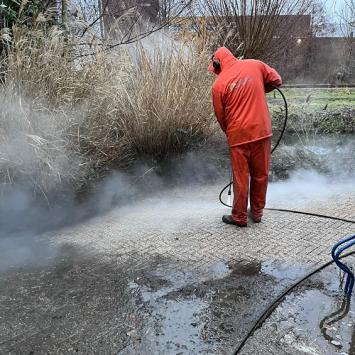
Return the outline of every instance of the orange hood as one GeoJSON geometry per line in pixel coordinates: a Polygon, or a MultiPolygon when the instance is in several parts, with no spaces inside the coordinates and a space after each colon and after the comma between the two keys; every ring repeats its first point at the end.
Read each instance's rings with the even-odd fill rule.
{"type": "Polygon", "coordinates": [[[220,62],[221,66],[221,67],[220,71],[216,72],[215,68],[213,66],[213,62],[212,60],[207,69],[217,75],[222,71],[228,69],[236,63],[237,59],[226,47],[220,47],[214,54],[213,58],[216,59],[220,62]]]}

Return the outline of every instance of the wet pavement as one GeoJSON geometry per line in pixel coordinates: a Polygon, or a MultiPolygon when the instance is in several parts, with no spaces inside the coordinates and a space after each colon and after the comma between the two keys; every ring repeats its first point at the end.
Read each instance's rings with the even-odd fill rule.
{"type": "MultiPolygon", "coordinates": [[[[253,354],[257,351],[263,353],[282,354],[355,354],[355,306],[353,300],[343,296],[340,285],[344,286],[342,276],[336,267],[332,265],[309,279],[287,296],[283,302],[271,315],[240,352],[242,354],[253,354]],[[270,338],[270,334],[275,335],[270,338]]],[[[350,257],[347,264],[354,265],[355,257],[350,257]]]]}
{"type": "MultiPolygon", "coordinates": [[[[0,354],[27,354],[231,354],[238,346],[260,315],[280,293],[316,267],[329,260],[331,246],[341,238],[355,233],[355,224],[275,211],[266,211],[263,222],[240,229],[221,223],[221,215],[228,212],[216,202],[220,187],[215,185],[191,189],[175,189],[125,207],[118,208],[105,215],[76,226],[39,236],[36,248],[40,262],[6,269],[0,276],[0,354]]],[[[343,302],[338,271],[331,266],[301,285],[285,299],[257,332],[247,342],[241,354],[354,354],[355,341],[354,318],[354,304],[343,302]]],[[[290,204],[286,204],[282,188],[276,193],[271,185],[269,205],[298,209],[355,219],[355,193],[350,189],[336,189],[308,199],[287,193],[290,204]]],[[[354,266],[354,257],[345,262],[354,266]]]]}

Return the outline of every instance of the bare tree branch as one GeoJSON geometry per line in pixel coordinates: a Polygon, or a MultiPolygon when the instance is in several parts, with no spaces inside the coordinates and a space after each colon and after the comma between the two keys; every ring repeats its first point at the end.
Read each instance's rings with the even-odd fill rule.
{"type": "MultiPolygon", "coordinates": [[[[82,31],[79,37],[83,39],[88,33],[101,19],[111,17],[113,21],[112,26],[112,30],[108,29],[105,32],[105,38],[101,38],[100,49],[105,51],[113,49],[123,45],[128,45],[143,39],[154,33],[159,31],[178,20],[181,15],[191,4],[193,0],[189,0],[184,2],[172,0],[165,0],[164,9],[159,9],[159,16],[155,22],[147,22],[144,27],[141,22],[142,18],[138,8],[133,6],[128,8],[118,8],[110,12],[106,11],[109,5],[111,0],[101,0],[105,1],[100,12],[99,6],[97,9],[97,15],[82,31]],[[117,26],[115,27],[115,22],[117,26]]],[[[90,52],[80,54],[77,58],[95,55],[97,51],[88,51],[90,52]]],[[[81,46],[85,45],[83,41],[82,40],[81,46]]]]}
{"type": "Polygon", "coordinates": [[[312,35],[309,33],[305,34],[302,29],[301,16],[310,12],[313,0],[253,0],[249,1],[243,0],[200,0],[194,8],[193,16],[197,19],[196,25],[201,27],[201,22],[198,18],[205,18],[204,25],[206,25],[206,21],[211,24],[214,29],[213,34],[218,34],[214,40],[216,45],[224,44],[234,51],[236,55],[248,58],[258,58],[267,59],[271,58],[282,51],[291,41],[292,34],[300,32],[300,36],[312,35]],[[243,46],[239,45],[243,42],[243,46]]]}

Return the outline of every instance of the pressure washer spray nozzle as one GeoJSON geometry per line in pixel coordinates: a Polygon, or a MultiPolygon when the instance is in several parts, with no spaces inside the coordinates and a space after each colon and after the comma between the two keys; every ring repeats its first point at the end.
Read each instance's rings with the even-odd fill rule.
{"type": "Polygon", "coordinates": [[[232,204],[231,187],[230,185],[228,192],[227,200],[227,204],[230,205],[232,204]]]}

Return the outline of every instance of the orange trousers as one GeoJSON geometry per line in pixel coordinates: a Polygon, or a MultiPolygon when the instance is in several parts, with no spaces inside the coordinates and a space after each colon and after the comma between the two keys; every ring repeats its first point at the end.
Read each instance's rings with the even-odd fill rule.
{"type": "Polygon", "coordinates": [[[247,218],[248,196],[250,189],[250,210],[254,218],[258,219],[262,217],[263,213],[263,208],[265,207],[270,163],[271,149],[271,138],[272,137],[236,146],[230,148],[230,152],[233,176],[233,188],[234,196],[232,212],[232,218],[237,222],[243,224],[247,223],[247,218]]]}

